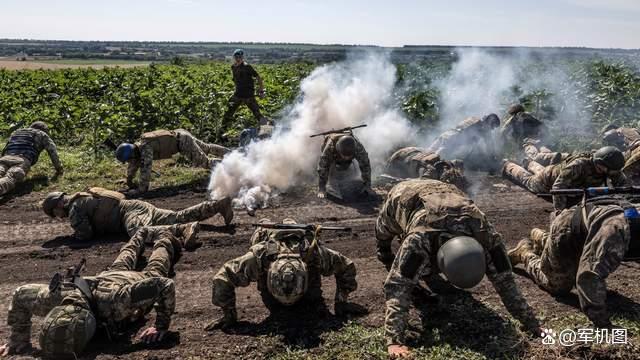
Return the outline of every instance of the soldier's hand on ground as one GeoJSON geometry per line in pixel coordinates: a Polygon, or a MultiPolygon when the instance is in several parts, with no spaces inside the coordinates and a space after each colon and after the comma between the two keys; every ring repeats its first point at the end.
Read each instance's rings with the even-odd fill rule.
{"type": "Polygon", "coordinates": [[[389,345],[387,351],[388,349],[388,354],[391,359],[407,358],[411,357],[412,354],[410,349],[406,346],[402,345],[389,345]]]}
{"type": "Polygon", "coordinates": [[[345,301],[337,301],[334,306],[335,311],[335,315],[339,317],[346,317],[350,315],[356,316],[360,316],[365,315],[369,312],[367,308],[358,304],[353,303],[345,301]]]}
{"type": "Polygon", "coordinates": [[[0,357],[5,357],[11,355],[23,353],[32,346],[29,345],[31,344],[26,344],[19,346],[14,346],[8,343],[1,346],[0,347],[0,357]]]}
{"type": "Polygon", "coordinates": [[[167,332],[166,330],[158,330],[154,327],[150,327],[146,329],[141,333],[140,338],[145,344],[151,344],[156,343],[162,341],[167,332]]]}
{"type": "Polygon", "coordinates": [[[326,192],[322,191],[318,192],[317,196],[319,199],[323,199],[326,198],[326,192]]]}

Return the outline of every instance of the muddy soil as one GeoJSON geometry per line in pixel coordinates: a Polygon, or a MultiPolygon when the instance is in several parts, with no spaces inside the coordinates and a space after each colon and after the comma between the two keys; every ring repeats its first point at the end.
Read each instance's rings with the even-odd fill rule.
{"type": "MultiPolygon", "coordinates": [[[[352,258],[357,265],[359,289],[352,295],[352,301],[367,307],[371,313],[355,321],[366,326],[379,327],[384,323],[384,299],[382,287],[387,272],[375,257],[374,224],[381,201],[346,204],[317,199],[311,188],[299,188],[279,196],[276,206],[258,211],[257,217],[250,217],[243,211],[237,211],[233,227],[225,228],[220,217],[207,220],[200,237],[204,243],[196,252],[185,253],[175,269],[178,297],[170,342],[160,349],[143,348],[134,337],[121,337],[110,343],[104,335],[92,342],[87,358],[155,358],[168,359],[189,357],[254,359],[267,357],[280,351],[287,345],[313,349],[320,343],[319,335],[326,331],[340,328],[344,324],[333,315],[334,279],[326,278],[323,283],[324,295],[330,313],[310,316],[308,311],[289,317],[269,316],[254,285],[237,290],[237,306],[240,325],[228,332],[205,333],[203,327],[222,313],[210,303],[210,277],[226,261],[247,252],[253,223],[263,216],[278,221],[290,216],[301,222],[318,222],[353,227],[352,235],[325,231],[322,241],[328,246],[352,258]]],[[[50,219],[39,210],[38,202],[43,198],[44,193],[31,193],[0,205],[0,320],[0,341],[4,342],[8,335],[6,316],[13,289],[21,284],[31,282],[47,283],[53,273],[76,263],[84,256],[87,260],[86,274],[94,274],[106,268],[115,257],[126,238],[120,235],[95,240],[88,249],[70,249],[72,228],[67,223],[50,219]]],[[[497,177],[476,176],[477,187],[473,196],[479,206],[503,235],[508,248],[512,247],[534,227],[546,228],[552,207],[549,203],[497,177]]],[[[640,264],[626,263],[608,279],[610,309],[614,312],[640,314],[640,288],[636,279],[640,278],[640,264]]],[[[533,307],[548,318],[578,315],[576,296],[559,302],[522,275],[516,277],[518,284],[533,307]]],[[[174,191],[170,196],[145,199],[160,207],[178,210],[204,200],[204,189],[174,191]]],[[[480,306],[490,308],[498,323],[504,320],[506,312],[490,283],[486,279],[469,293],[480,306]]],[[[602,353],[562,352],[561,357],[629,358],[627,352],[602,353]]],[[[525,341],[525,357],[542,354],[540,339],[525,341]]],[[[376,191],[383,196],[387,191],[381,186],[376,191]]],[[[41,319],[34,319],[34,334],[41,319]]]]}

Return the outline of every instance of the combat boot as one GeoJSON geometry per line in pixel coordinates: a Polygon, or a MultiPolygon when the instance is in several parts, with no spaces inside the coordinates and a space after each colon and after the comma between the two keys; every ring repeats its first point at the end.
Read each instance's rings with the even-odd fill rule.
{"type": "Polygon", "coordinates": [[[217,209],[224,219],[225,225],[229,225],[233,219],[234,215],[232,204],[232,201],[230,197],[226,197],[216,202],[218,203],[217,204],[217,209]]]}
{"type": "Polygon", "coordinates": [[[172,229],[177,239],[180,246],[186,250],[194,250],[202,244],[198,240],[199,222],[193,222],[185,224],[174,225],[172,229]]]}
{"type": "Polygon", "coordinates": [[[544,248],[545,241],[545,238],[547,234],[548,233],[543,230],[538,228],[533,228],[531,231],[530,235],[530,239],[532,243],[532,248],[534,253],[538,255],[542,254],[541,253],[544,248]]]}
{"type": "Polygon", "coordinates": [[[514,249],[508,251],[508,256],[512,266],[514,266],[518,264],[523,263],[525,258],[528,254],[532,253],[532,244],[531,240],[527,239],[522,239],[514,249]]]}

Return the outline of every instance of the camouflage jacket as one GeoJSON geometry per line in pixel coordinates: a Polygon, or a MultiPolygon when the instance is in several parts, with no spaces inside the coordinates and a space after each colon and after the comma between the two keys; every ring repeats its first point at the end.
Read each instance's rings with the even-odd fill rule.
{"type": "MultiPolygon", "coordinates": [[[[339,139],[348,134],[331,134],[326,137],[323,145],[322,152],[317,168],[319,179],[319,184],[320,190],[324,190],[328,181],[332,166],[340,165],[340,166],[345,168],[351,165],[351,160],[346,165],[340,161],[336,148],[336,144],[339,139]]],[[[371,169],[368,155],[363,145],[354,137],[356,141],[355,158],[358,162],[363,182],[364,182],[365,186],[371,186],[371,169]]]]}
{"type": "Polygon", "coordinates": [[[58,155],[56,146],[55,144],[48,134],[40,130],[31,128],[26,128],[24,129],[20,129],[11,134],[9,141],[3,150],[2,155],[9,155],[20,156],[29,161],[29,165],[34,165],[37,161],[40,153],[44,150],[46,150],[54,167],[57,172],[61,172],[63,169],[58,155]]]}
{"type": "Polygon", "coordinates": [[[376,227],[377,248],[390,250],[393,238],[397,236],[401,241],[401,246],[384,285],[386,298],[385,333],[389,344],[404,344],[412,290],[423,276],[438,273],[436,257],[439,247],[452,237],[465,235],[473,237],[478,240],[485,250],[487,265],[486,274],[509,312],[527,327],[534,328],[539,325],[532,310],[516,285],[504,243],[500,234],[496,232],[485,216],[465,194],[453,185],[434,180],[409,180],[398,184],[391,190],[377,220],[376,227]]]}
{"type": "Polygon", "coordinates": [[[136,143],[137,149],[136,151],[139,156],[134,157],[129,161],[127,171],[127,183],[130,188],[134,187],[134,180],[137,172],[140,171],[138,190],[143,193],[148,190],[151,179],[152,167],[153,160],[166,159],[179,152],[178,140],[179,134],[179,130],[174,131],[164,130],[157,130],[155,131],[143,134],[140,141],[136,143]]]}
{"type": "MultiPolygon", "coordinates": [[[[590,157],[582,156],[575,158],[566,160],[562,163],[554,166],[560,166],[557,170],[557,176],[553,182],[551,189],[554,190],[561,189],[582,188],[607,185],[607,180],[608,176],[605,174],[598,174],[594,163],[590,157]]],[[[561,210],[568,207],[568,197],[556,195],[553,198],[553,203],[556,210],[561,210]]],[[[625,175],[621,173],[610,178],[612,186],[620,186],[625,185],[627,181],[625,175]]]]}
{"type": "Polygon", "coordinates": [[[390,175],[402,178],[417,178],[423,176],[433,179],[433,175],[438,173],[434,165],[441,160],[440,156],[432,152],[416,147],[406,147],[398,150],[391,155],[386,164],[386,172],[390,175]]]}
{"type": "MultiPolygon", "coordinates": [[[[355,264],[348,258],[337,252],[321,245],[317,246],[310,257],[306,259],[309,248],[309,237],[304,231],[296,230],[276,231],[259,228],[252,237],[253,245],[245,255],[229,261],[223,265],[214,277],[212,283],[212,303],[226,310],[235,309],[236,302],[235,287],[247,287],[251,282],[257,282],[259,292],[268,292],[266,278],[270,265],[280,253],[287,252],[300,253],[305,260],[309,274],[309,280],[321,276],[335,276],[336,282],[336,301],[346,301],[348,294],[352,292],[357,288],[355,264]],[[299,236],[306,236],[305,240],[299,245],[293,245],[277,240],[278,235],[292,234],[297,232],[299,236]]],[[[319,282],[311,281],[309,290],[314,286],[320,286],[319,282]]]]}

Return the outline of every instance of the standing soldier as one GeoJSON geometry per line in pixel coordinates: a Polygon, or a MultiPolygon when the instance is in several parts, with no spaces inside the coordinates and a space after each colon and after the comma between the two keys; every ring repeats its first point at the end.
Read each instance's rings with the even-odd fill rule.
{"type": "Polygon", "coordinates": [[[130,195],[136,195],[147,191],[150,183],[153,160],[166,159],[170,158],[175,154],[180,153],[189,159],[194,166],[210,170],[216,163],[220,162],[225,153],[229,152],[229,149],[219,145],[206,143],[196,138],[186,130],[178,129],[173,131],[165,130],[158,130],[142,134],[140,141],[134,144],[126,143],[120,144],[116,150],[116,159],[123,163],[128,163],[126,183],[130,190],[130,195]],[[134,179],[140,169],[140,179],[137,188],[134,179]]]}
{"type": "MultiPolygon", "coordinates": [[[[236,323],[237,318],[235,288],[248,286],[255,281],[264,303],[271,312],[276,312],[286,306],[302,303],[309,305],[322,303],[321,276],[335,276],[336,282],[335,307],[336,315],[343,315],[350,312],[359,312],[358,306],[347,302],[349,294],[357,289],[355,264],[347,257],[318,243],[317,235],[306,229],[270,229],[259,227],[252,236],[251,241],[252,245],[249,252],[224,264],[214,277],[212,284],[212,302],[223,310],[223,317],[207,326],[207,330],[224,329],[236,323]]],[[[293,219],[284,219],[283,224],[296,224],[293,219]]],[[[262,219],[259,223],[270,223],[270,219],[262,219]]]]}
{"type": "Polygon", "coordinates": [[[2,152],[0,159],[0,197],[15,189],[16,185],[23,182],[31,167],[37,163],[40,154],[43,150],[47,151],[56,172],[54,178],[63,174],[63,168],[60,162],[55,144],[49,136],[47,125],[40,121],[36,121],[28,128],[19,129],[12,133],[7,144],[2,152]]]}
{"type": "MultiPolygon", "coordinates": [[[[625,164],[623,155],[618,149],[609,146],[601,148],[592,154],[586,153],[571,155],[561,163],[545,167],[543,171],[533,174],[513,162],[505,161],[503,168],[503,176],[537,194],[542,193],[547,193],[551,190],[594,187],[605,185],[609,178],[613,186],[620,186],[626,184],[626,177],[620,172],[625,164]]],[[[553,195],[553,203],[556,210],[561,210],[576,204],[568,202],[567,197],[562,195],[553,195]]]]}
{"type": "Polygon", "coordinates": [[[481,118],[473,117],[466,119],[454,129],[448,130],[437,137],[427,150],[434,152],[446,159],[461,159],[467,164],[471,164],[475,167],[484,167],[493,168],[495,161],[499,163],[494,145],[494,140],[492,137],[492,131],[496,128],[500,126],[500,120],[498,116],[494,114],[489,114],[481,118]]]}
{"type": "Polygon", "coordinates": [[[463,192],[453,185],[430,179],[404,181],[392,188],[376,222],[377,256],[390,270],[384,285],[386,301],[385,330],[389,356],[394,357],[410,356],[410,350],[405,344],[405,334],[407,326],[412,293],[419,280],[441,272],[452,285],[461,288],[470,288],[479,283],[486,274],[509,312],[530,332],[536,336],[540,334],[540,325],[532,310],[516,285],[503,240],[476,205],[463,192]],[[395,257],[391,250],[391,242],[397,236],[402,244],[395,257]]]}
{"type": "Polygon", "coordinates": [[[258,84],[258,95],[264,99],[265,93],[262,79],[254,68],[244,61],[244,52],[240,49],[236,49],[233,54],[234,62],[231,66],[235,87],[235,91],[228,102],[228,108],[224,115],[220,131],[224,130],[232,123],[234,114],[240,106],[244,104],[250,109],[253,114],[255,119],[259,124],[266,123],[266,119],[263,120],[259,107],[255,97],[255,80],[258,84]]]}
{"type": "Polygon", "coordinates": [[[69,218],[73,229],[75,239],[79,241],[87,241],[98,235],[106,233],[126,233],[131,237],[140,227],[157,226],[164,226],[201,221],[220,213],[227,225],[233,220],[233,211],[230,198],[226,198],[216,201],[206,201],[183,210],[175,211],[158,208],[149,203],[138,200],[125,200],[123,195],[117,192],[98,188],[92,188],[87,192],[82,192],[69,195],[62,192],[51,192],[42,203],[43,210],[49,217],[64,218],[69,218]]]}
{"type": "Polygon", "coordinates": [[[62,282],[57,276],[48,284],[28,284],[19,287],[14,291],[8,313],[10,332],[8,343],[0,347],[0,356],[28,352],[31,347],[31,319],[33,315],[45,316],[39,337],[40,346],[44,357],[64,358],[78,358],[94,334],[97,327],[103,327],[111,338],[154,309],[156,313],[155,325],[144,330],[140,335],[144,343],[155,343],[163,340],[170,326],[172,314],[175,310],[175,285],[169,274],[182,248],[189,248],[196,234],[192,232],[175,234],[167,228],[141,228],[122,248],[114,263],[106,270],[94,277],[82,277],[77,274],[62,282]],[[153,250],[144,269],[136,272],[137,263],[145,249],[145,243],[153,243],[153,250]]]}
{"type": "Polygon", "coordinates": [[[325,198],[327,191],[327,183],[337,195],[343,195],[342,190],[350,180],[351,171],[351,166],[354,159],[358,162],[362,182],[359,190],[364,193],[369,194],[374,193],[371,189],[371,169],[368,155],[364,147],[355,137],[351,131],[328,134],[325,138],[322,147],[322,153],[318,163],[317,169],[319,178],[319,187],[318,198],[325,198]]]}
{"type": "Polygon", "coordinates": [[[386,173],[394,177],[406,179],[407,178],[425,178],[443,181],[456,185],[459,189],[464,189],[466,185],[466,181],[464,177],[462,161],[458,160],[450,161],[442,160],[439,155],[421,148],[413,147],[406,147],[400,149],[393,153],[387,161],[386,168],[386,173]]]}
{"type": "Polygon", "coordinates": [[[576,287],[582,310],[597,328],[611,328],[612,326],[606,307],[606,277],[616,269],[626,255],[637,256],[637,244],[633,255],[629,253],[630,239],[636,240],[640,234],[636,233],[640,227],[640,216],[633,205],[624,200],[611,198],[605,199],[601,198],[588,201],[583,205],[579,205],[565,210],[555,217],[550,227],[550,232],[535,228],[531,232],[530,239],[521,240],[517,247],[509,251],[509,257],[512,265],[522,264],[535,283],[552,294],[566,294],[576,287]]]}

